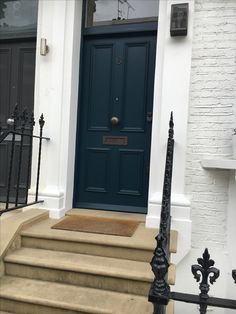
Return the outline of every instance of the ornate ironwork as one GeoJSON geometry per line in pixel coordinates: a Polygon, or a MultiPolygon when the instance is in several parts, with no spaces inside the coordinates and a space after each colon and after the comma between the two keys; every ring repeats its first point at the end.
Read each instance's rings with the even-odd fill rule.
{"type": "Polygon", "coordinates": [[[158,299],[158,296],[161,295],[160,302],[167,305],[168,301],[170,288],[167,282],[166,278],[169,266],[168,260],[167,260],[165,252],[162,245],[163,240],[159,234],[156,238],[157,244],[157,246],[154,252],[154,255],[150,264],[151,264],[153,273],[154,273],[155,277],[153,284],[152,283],[150,294],[158,299]],[[167,301],[166,303],[165,301],[165,296],[167,301]]]}
{"type": "MultiPolygon", "coordinates": [[[[195,304],[200,304],[200,314],[205,314],[208,306],[231,309],[236,309],[236,300],[227,299],[223,298],[209,297],[208,294],[210,287],[208,280],[212,285],[216,280],[220,274],[219,270],[217,268],[213,267],[215,263],[210,257],[209,253],[206,248],[201,258],[198,258],[199,265],[192,265],[192,273],[194,274],[194,278],[199,282],[202,277],[202,280],[199,286],[201,292],[200,295],[196,295],[185,293],[174,292],[170,292],[170,299],[183,302],[195,304]]],[[[233,270],[232,273],[234,280],[236,276],[235,274],[235,270],[233,270]]]]}
{"type": "Polygon", "coordinates": [[[165,171],[163,189],[163,193],[161,213],[160,228],[160,232],[161,236],[163,239],[163,248],[168,258],[169,255],[169,249],[170,227],[170,222],[171,218],[170,214],[171,192],[172,173],[173,163],[174,138],[173,140],[174,133],[174,129],[173,114],[171,111],[171,115],[169,123],[169,134],[167,146],[166,162],[165,167],[165,171]]]}
{"type": "Polygon", "coordinates": [[[41,159],[42,142],[43,126],[44,128],[45,122],[44,117],[42,113],[39,120],[40,132],[39,144],[38,157],[38,163],[37,174],[36,187],[35,202],[39,201],[38,200],[38,196],[39,182],[40,173],[41,159]]]}
{"type": "MultiPolygon", "coordinates": [[[[176,292],[171,292],[167,280],[169,253],[170,230],[171,222],[171,215],[170,211],[171,199],[171,185],[173,161],[174,139],[173,140],[174,130],[173,116],[171,112],[171,116],[169,124],[169,134],[166,159],[165,172],[161,213],[160,232],[156,238],[157,244],[151,263],[152,268],[155,278],[150,288],[148,300],[154,304],[154,310],[153,314],[166,314],[166,306],[170,299],[200,305],[200,314],[206,314],[208,305],[209,306],[232,309],[236,309],[236,300],[226,299],[221,298],[209,297],[208,294],[210,287],[209,283],[213,284],[219,276],[220,272],[217,268],[213,267],[215,263],[211,258],[207,248],[203,253],[202,258],[198,258],[198,265],[192,265],[192,272],[198,283],[201,279],[199,286],[201,293],[198,295],[176,292]]],[[[236,270],[232,270],[232,276],[236,284],[236,270]]]]}
{"type": "Polygon", "coordinates": [[[4,213],[10,211],[21,208],[38,203],[44,202],[38,199],[39,180],[40,172],[41,155],[42,145],[42,140],[44,139],[49,140],[49,138],[43,137],[43,128],[45,121],[42,114],[39,120],[40,134],[41,135],[37,136],[33,135],[33,131],[35,123],[33,112],[30,116],[26,109],[21,113],[19,112],[17,104],[13,112],[12,116],[7,121],[7,130],[3,132],[2,130],[0,133],[0,143],[7,139],[11,141],[10,155],[7,187],[6,196],[5,209],[0,211],[0,216],[4,213]],[[38,166],[37,171],[35,201],[28,204],[28,190],[30,183],[31,170],[32,152],[33,138],[39,139],[38,162],[38,166]],[[23,148],[26,138],[28,138],[27,147],[29,147],[29,151],[27,159],[26,182],[27,180],[25,187],[20,187],[20,183],[22,172],[23,148]],[[16,137],[20,138],[19,152],[18,156],[18,160],[16,160],[15,155],[16,137]],[[16,167],[16,188],[13,189],[12,182],[13,167],[16,167]],[[20,188],[25,190],[25,194],[24,201],[21,199],[19,202],[19,194],[20,188]],[[12,202],[15,206],[9,208],[10,200],[10,194],[14,201],[12,202]],[[13,165],[16,161],[18,165],[13,165]]]}
{"type": "Polygon", "coordinates": [[[162,204],[160,222],[160,229],[159,234],[156,238],[157,246],[154,252],[154,255],[151,262],[152,270],[155,276],[154,280],[151,286],[149,293],[149,301],[153,303],[154,307],[154,314],[165,314],[166,310],[165,310],[167,303],[168,305],[170,288],[167,281],[167,276],[169,264],[168,262],[169,258],[170,227],[171,225],[171,216],[170,212],[171,196],[172,168],[173,168],[174,134],[174,129],[173,114],[171,111],[169,126],[166,159],[165,168],[165,172],[163,188],[162,204]]]}
{"type": "Polygon", "coordinates": [[[207,248],[206,248],[202,256],[202,258],[198,258],[197,260],[199,265],[192,265],[192,272],[197,282],[199,282],[202,276],[202,280],[199,286],[201,292],[200,295],[201,298],[209,298],[208,294],[210,287],[208,283],[208,277],[210,283],[213,284],[216,280],[219,277],[220,273],[219,269],[212,267],[215,263],[214,260],[210,259],[210,255],[207,248]],[[209,275],[212,274],[211,276],[209,275]]]}
{"type": "MultiPolygon", "coordinates": [[[[197,260],[199,265],[192,265],[192,272],[197,282],[199,282],[202,277],[202,281],[199,285],[200,291],[201,291],[200,296],[201,299],[205,300],[209,298],[208,293],[210,289],[210,285],[208,283],[208,279],[211,284],[213,284],[216,280],[219,277],[220,273],[219,269],[213,267],[215,263],[214,260],[210,259],[210,255],[207,248],[206,248],[202,256],[202,258],[198,258],[197,260]]],[[[200,312],[201,314],[205,314],[207,309],[207,305],[204,304],[200,304],[200,312]]]]}
{"type": "MultiPolygon", "coordinates": [[[[28,155],[27,166],[27,181],[26,186],[29,186],[30,184],[31,164],[32,166],[32,153],[33,141],[33,137],[30,137],[30,143],[28,155]]],[[[33,130],[35,125],[34,113],[32,111],[31,115],[29,115],[28,119],[28,123],[29,133],[32,134],[33,134],[33,130]]],[[[27,204],[28,200],[28,193],[26,193],[25,200],[25,204],[27,204]]]]}
{"type": "Polygon", "coordinates": [[[232,272],[232,276],[236,284],[236,270],[233,270],[232,272]]]}

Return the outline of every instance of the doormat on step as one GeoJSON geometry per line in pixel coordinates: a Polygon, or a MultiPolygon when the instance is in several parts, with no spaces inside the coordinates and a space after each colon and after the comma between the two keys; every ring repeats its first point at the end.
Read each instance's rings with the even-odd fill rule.
{"type": "Polygon", "coordinates": [[[131,237],[139,225],[139,221],[134,221],[118,219],[107,218],[99,217],[94,217],[82,215],[70,215],[72,216],[67,216],[61,221],[55,225],[50,228],[57,229],[73,231],[104,234],[111,235],[131,237]]]}

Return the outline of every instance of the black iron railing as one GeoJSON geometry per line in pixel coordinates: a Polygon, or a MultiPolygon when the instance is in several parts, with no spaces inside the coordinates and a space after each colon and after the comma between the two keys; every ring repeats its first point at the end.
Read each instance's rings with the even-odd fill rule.
{"type": "MultiPolygon", "coordinates": [[[[199,304],[199,310],[200,314],[206,314],[208,305],[209,306],[231,309],[236,309],[236,300],[226,299],[221,298],[209,297],[208,293],[210,289],[210,284],[213,284],[220,275],[220,270],[214,267],[215,262],[211,259],[207,248],[203,253],[202,258],[198,258],[198,264],[192,266],[192,272],[197,282],[201,281],[199,285],[200,293],[199,295],[195,295],[186,293],[171,292],[167,279],[169,264],[169,248],[170,240],[171,218],[171,189],[172,175],[173,161],[174,141],[173,136],[174,132],[173,127],[173,116],[171,112],[171,117],[169,125],[169,136],[168,140],[166,161],[164,182],[160,226],[160,231],[156,238],[157,244],[151,263],[153,273],[155,277],[149,292],[149,302],[153,302],[154,310],[153,314],[166,314],[166,305],[172,300],[195,304],[199,304]]],[[[236,270],[232,270],[232,276],[236,284],[236,270]]]]}
{"type": "Polygon", "coordinates": [[[154,252],[154,255],[151,262],[152,270],[155,276],[155,278],[151,286],[149,294],[149,301],[153,303],[154,307],[154,314],[164,314],[166,311],[166,306],[169,300],[169,295],[170,289],[167,283],[167,276],[169,264],[170,229],[171,229],[171,191],[172,173],[173,163],[174,141],[174,131],[173,114],[171,113],[169,124],[169,135],[167,145],[167,149],[165,170],[163,190],[162,205],[161,211],[160,230],[159,234],[156,238],[157,246],[154,252]],[[161,297],[159,300],[159,295],[161,297]]]}
{"type": "Polygon", "coordinates": [[[4,160],[4,166],[8,168],[7,171],[8,175],[7,176],[6,188],[1,190],[1,203],[0,216],[4,213],[39,203],[43,203],[43,200],[38,200],[38,196],[40,173],[41,158],[42,144],[42,140],[49,140],[49,138],[43,136],[43,129],[45,122],[43,114],[40,116],[39,123],[40,132],[39,137],[33,134],[35,123],[35,121],[33,113],[29,114],[25,109],[21,114],[18,110],[18,107],[16,106],[12,115],[7,121],[7,125],[4,127],[0,127],[0,144],[5,144],[9,153],[5,157],[5,161],[2,155],[2,160],[4,160]],[[28,191],[30,186],[31,174],[33,139],[38,139],[38,158],[36,180],[35,198],[33,202],[28,202],[28,191]],[[21,184],[23,180],[25,184],[21,184]]]}

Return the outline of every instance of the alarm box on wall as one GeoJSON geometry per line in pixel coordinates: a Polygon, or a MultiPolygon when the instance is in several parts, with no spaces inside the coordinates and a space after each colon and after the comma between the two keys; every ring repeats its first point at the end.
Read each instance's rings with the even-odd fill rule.
{"type": "Polygon", "coordinates": [[[173,4],[171,7],[171,18],[170,33],[172,37],[179,36],[187,36],[188,24],[188,10],[189,4],[187,3],[183,3],[179,4],[173,4]]]}

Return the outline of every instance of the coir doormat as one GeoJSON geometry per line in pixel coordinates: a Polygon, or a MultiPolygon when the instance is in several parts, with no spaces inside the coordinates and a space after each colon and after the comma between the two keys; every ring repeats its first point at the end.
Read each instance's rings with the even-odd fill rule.
{"type": "Polygon", "coordinates": [[[52,229],[57,229],[73,231],[104,234],[111,235],[131,237],[137,228],[140,222],[130,220],[114,219],[110,218],[96,217],[81,215],[70,215],[72,216],[67,216],[61,221],[52,227],[52,229]]]}

